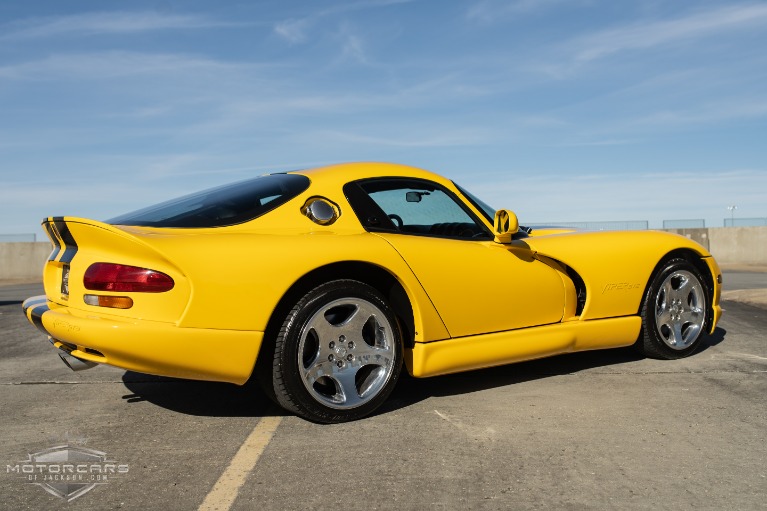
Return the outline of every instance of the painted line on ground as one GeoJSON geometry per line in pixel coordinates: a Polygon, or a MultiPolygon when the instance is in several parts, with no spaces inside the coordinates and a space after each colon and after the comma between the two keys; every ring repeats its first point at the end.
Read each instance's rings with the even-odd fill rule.
{"type": "Polygon", "coordinates": [[[269,416],[261,418],[232,459],[229,465],[219,478],[198,509],[202,511],[225,511],[230,509],[247,477],[258,461],[261,455],[273,437],[276,430],[282,420],[282,416],[269,416]]]}

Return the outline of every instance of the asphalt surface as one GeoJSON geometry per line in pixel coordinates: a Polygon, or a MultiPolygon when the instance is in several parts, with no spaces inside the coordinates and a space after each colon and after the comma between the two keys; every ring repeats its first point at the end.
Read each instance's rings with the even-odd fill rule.
{"type": "MultiPolygon", "coordinates": [[[[765,509],[767,488],[767,310],[727,300],[719,329],[695,356],[675,362],[639,358],[629,348],[568,355],[533,362],[425,380],[403,379],[380,414],[351,424],[320,426],[281,413],[255,388],[153,377],[101,366],[76,374],[63,365],[44,336],[29,325],[19,309],[23,297],[42,293],[38,285],[0,286],[0,468],[0,509],[175,509],[227,508],[219,497],[229,491],[235,510],[308,509],[765,509]],[[110,460],[130,468],[68,504],[8,468],[24,462],[30,454],[64,443],[104,451],[110,460]],[[267,421],[277,427],[271,434],[255,434],[267,421]],[[232,467],[240,469],[242,485],[231,483],[232,467]]],[[[725,289],[767,290],[767,274],[726,273],[725,289]]]]}

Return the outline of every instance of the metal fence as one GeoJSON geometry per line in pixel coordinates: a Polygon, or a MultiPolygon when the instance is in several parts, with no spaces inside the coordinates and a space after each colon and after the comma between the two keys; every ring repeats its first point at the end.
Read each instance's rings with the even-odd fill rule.
{"type": "Polygon", "coordinates": [[[682,219],[680,220],[663,220],[663,229],[678,229],[701,228],[705,228],[705,219],[682,219]]]}
{"type": "Polygon", "coordinates": [[[26,233],[22,234],[0,234],[0,242],[37,242],[36,234],[32,233],[26,233]]]}
{"type": "Polygon", "coordinates": [[[537,229],[562,227],[567,228],[574,228],[583,230],[598,231],[627,230],[646,230],[650,227],[648,221],[602,221],[600,222],[559,222],[539,223],[527,224],[525,225],[537,229]]]}
{"type": "Polygon", "coordinates": [[[724,218],[724,227],[748,227],[767,226],[767,218],[724,218]]]}

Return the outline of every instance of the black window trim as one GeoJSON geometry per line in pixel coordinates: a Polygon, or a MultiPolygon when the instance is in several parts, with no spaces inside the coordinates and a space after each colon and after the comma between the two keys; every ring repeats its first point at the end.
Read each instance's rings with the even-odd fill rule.
{"type": "Polygon", "coordinates": [[[488,214],[482,206],[475,201],[470,192],[455,182],[453,181],[453,185],[458,189],[462,196],[475,208],[479,211],[482,215],[490,224],[494,224],[494,219],[492,216],[488,216],[488,214]]]}
{"type": "Polygon", "coordinates": [[[343,186],[343,190],[347,200],[351,206],[363,228],[369,232],[378,232],[411,236],[447,239],[478,242],[492,240],[494,236],[487,227],[467,205],[462,198],[441,184],[426,179],[409,177],[387,176],[383,177],[368,178],[350,182],[343,186]],[[442,191],[456,203],[486,236],[468,238],[464,237],[426,233],[405,232],[398,230],[386,213],[382,210],[362,187],[365,183],[386,181],[419,184],[442,191]],[[379,222],[387,226],[376,227],[368,224],[371,219],[379,222]]]}

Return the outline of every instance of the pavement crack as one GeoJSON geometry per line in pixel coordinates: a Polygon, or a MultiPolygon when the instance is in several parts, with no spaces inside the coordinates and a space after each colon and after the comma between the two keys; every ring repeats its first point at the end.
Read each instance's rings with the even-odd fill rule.
{"type": "Polygon", "coordinates": [[[490,441],[494,440],[495,434],[495,430],[491,427],[484,427],[467,424],[456,418],[450,416],[435,409],[434,413],[442,419],[454,426],[460,431],[469,437],[475,440],[486,441],[490,441]]]}

